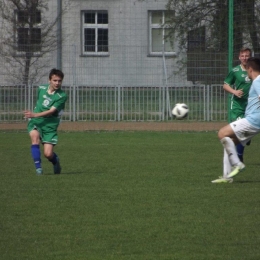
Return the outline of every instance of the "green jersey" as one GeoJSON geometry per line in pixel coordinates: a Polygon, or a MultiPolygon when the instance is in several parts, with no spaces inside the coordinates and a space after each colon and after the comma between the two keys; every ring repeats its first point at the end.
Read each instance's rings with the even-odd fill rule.
{"type": "Polygon", "coordinates": [[[55,93],[50,94],[48,93],[49,85],[41,85],[38,89],[38,97],[36,105],[33,112],[38,113],[50,110],[52,107],[56,107],[56,112],[48,116],[31,118],[28,123],[27,129],[29,133],[30,132],[35,129],[39,131],[42,142],[45,143],[57,144],[58,140],[57,131],[60,121],[60,116],[65,106],[65,103],[67,99],[67,95],[63,90],[59,89],[54,92],[55,93]]]}
{"type": "Polygon", "coordinates": [[[61,113],[62,114],[63,110],[65,107],[65,103],[67,99],[67,95],[66,94],[63,90],[59,89],[54,92],[54,93],[50,94],[48,93],[49,85],[40,85],[38,89],[38,97],[36,105],[33,112],[38,113],[43,112],[49,110],[53,107],[57,108],[56,109],[56,112],[51,115],[47,117],[43,117],[35,118],[33,119],[37,121],[41,121],[44,120],[47,124],[47,122],[56,124],[55,123],[59,124],[60,118],[61,113]]]}
{"type": "Polygon", "coordinates": [[[242,90],[244,94],[243,93],[243,97],[240,98],[232,94],[230,108],[231,112],[231,116],[230,120],[231,122],[243,117],[244,117],[245,110],[248,102],[248,95],[250,87],[252,83],[251,79],[248,76],[246,70],[242,69],[241,65],[238,65],[232,69],[224,81],[224,83],[229,85],[233,88],[237,90],[242,90]]]}

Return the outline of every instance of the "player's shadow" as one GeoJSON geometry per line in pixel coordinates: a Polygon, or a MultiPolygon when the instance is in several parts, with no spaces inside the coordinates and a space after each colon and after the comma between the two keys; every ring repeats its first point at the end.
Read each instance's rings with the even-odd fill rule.
{"type": "Polygon", "coordinates": [[[253,180],[243,180],[237,181],[237,180],[232,183],[233,184],[238,184],[253,183],[260,183],[260,182],[258,179],[257,181],[253,180]]]}
{"type": "Polygon", "coordinates": [[[103,172],[92,172],[78,171],[73,172],[65,171],[66,172],[61,172],[61,174],[51,174],[55,176],[56,175],[67,175],[82,174],[95,175],[99,174],[103,174],[103,172]]]}
{"type": "Polygon", "coordinates": [[[82,174],[85,172],[81,171],[76,171],[74,172],[63,172],[60,174],[58,175],[65,175],[78,174],[82,174]]]}
{"type": "Polygon", "coordinates": [[[250,165],[256,166],[260,167],[260,164],[258,163],[250,163],[250,165]]]}
{"type": "Polygon", "coordinates": [[[43,174],[43,175],[48,176],[54,176],[67,175],[82,174],[86,173],[82,171],[78,171],[76,172],[63,172],[59,174],[49,173],[44,174],[46,173],[43,174]]]}

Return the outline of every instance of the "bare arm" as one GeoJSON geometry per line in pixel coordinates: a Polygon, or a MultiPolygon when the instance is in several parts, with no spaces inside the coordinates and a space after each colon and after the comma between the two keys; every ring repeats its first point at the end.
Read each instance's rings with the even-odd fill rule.
{"type": "Polygon", "coordinates": [[[243,92],[242,90],[238,90],[234,89],[229,85],[225,83],[224,82],[223,88],[224,90],[240,98],[242,97],[244,93],[243,92]]]}
{"type": "Polygon", "coordinates": [[[24,111],[24,117],[27,118],[43,117],[48,116],[54,113],[55,111],[56,113],[56,109],[57,108],[53,107],[52,108],[46,111],[38,113],[34,113],[28,110],[24,111]]]}

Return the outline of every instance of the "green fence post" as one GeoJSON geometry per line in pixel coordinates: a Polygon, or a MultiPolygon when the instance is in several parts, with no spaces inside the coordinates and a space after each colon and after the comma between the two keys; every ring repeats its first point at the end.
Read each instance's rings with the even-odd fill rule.
{"type": "MultiPolygon", "coordinates": [[[[230,72],[233,66],[233,24],[234,6],[234,2],[233,0],[229,0],[229,21],[228,38],[228,69],[230,72]]],[[[230,122],[230,108],[231,98],[231,94],[229,94],[228,97],[228,122],[230,122]]]]}

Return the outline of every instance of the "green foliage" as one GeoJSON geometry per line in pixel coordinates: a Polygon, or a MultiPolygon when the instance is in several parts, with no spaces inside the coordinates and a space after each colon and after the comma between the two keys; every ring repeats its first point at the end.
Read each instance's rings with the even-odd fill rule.
{"type": "Polygon", "coordinates": [[[2,259],[9,260],[17,259],[22,260],[42,260],[129,259],[139,260],[148,259],[204,260],[225,259],[233,260],[252,259],[259,259],[259,228],[257,224],[260,220],[259,195],[259,167],[258,144],[260,140],[257,136],[246,150],[245,159],[248,168],[236,178],[233,184],[214,185],[210,182],[222,173],[222,148],[215,133],[145,132],[106,132],[60,133],[58,146],[55,148],[61,159],[63,169],[61,175],[53,175],[50,163],[43,159],[44,176],[36,176],[30,154],[29,138],[26,133],[0,132],[1,145],[0,154],[1,173],[0,190],[0,254],[2,259]]]}

